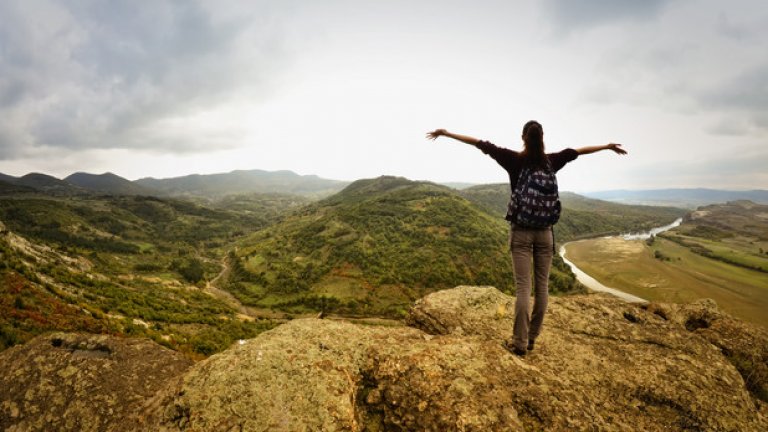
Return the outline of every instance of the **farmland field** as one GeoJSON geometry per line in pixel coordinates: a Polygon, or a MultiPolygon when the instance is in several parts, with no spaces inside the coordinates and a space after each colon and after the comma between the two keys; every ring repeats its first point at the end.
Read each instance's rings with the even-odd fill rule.
{"type": "Polygon", "coordinates": [[[642,240],[629,241],[614,237],[571,242],[566,247],[566,257],[587,273],[604,284],[651,301],[672,302],[688,302],[703,298],[713,298],[723,310],[737,317],[768,327],[768,273],[758,271],[731,264],[695,253],[691,249],[669,240],[659,237],[650,246],[642,240]]]}

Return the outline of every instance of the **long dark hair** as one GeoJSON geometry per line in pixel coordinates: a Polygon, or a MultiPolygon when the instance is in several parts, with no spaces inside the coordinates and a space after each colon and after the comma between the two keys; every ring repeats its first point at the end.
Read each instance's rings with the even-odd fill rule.
{"type": "Polygon", "coordinates": [[[524,143],[524,149],[521,153],[521,155],[526,164],[530,166],[541,167],[545,166],[547,162],[544,146],[543,137],[543,129],[540,123],[534,120],[530,120],[523,126],[522,136],[524,143]]]}

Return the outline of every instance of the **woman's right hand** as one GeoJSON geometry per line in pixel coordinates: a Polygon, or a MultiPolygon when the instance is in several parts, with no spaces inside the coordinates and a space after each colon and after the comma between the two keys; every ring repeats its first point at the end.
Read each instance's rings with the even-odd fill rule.
{"type": "Polygon", "coordinates": [[[426,134],[428,135],[426,135],[428,139],[434,140],[440,136],[443,136],[447,134],[447,133],[446,129],[437,129],[435,130],[426,134]]]}

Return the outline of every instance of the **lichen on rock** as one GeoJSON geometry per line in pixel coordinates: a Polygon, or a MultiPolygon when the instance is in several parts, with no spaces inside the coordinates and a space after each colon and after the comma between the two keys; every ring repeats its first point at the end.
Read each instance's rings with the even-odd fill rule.
{"type": "Polygon", "coordinates": [[[186,371],[193,363],[179,354],[147,340],[121,338],[103,335],[55,333],[37,337],[24,345],[11,348],[0,353],[0,429],[7,431],[95,431],[112,430],[126,418],[139,410],[145,400],[165,386],[169,379],[186,371]]]}
{"type": "MultiPolygon", "coordinates": [[[[107,337],[53,335],[0,354],[0,368],[13,371],[2,378],[14,393],[0,393],[1,425],[8,430],[44,430],[53,417],[59,430],[180,431],[592,431],[768,431],[765,404],[758,398],[768,339],[763,331],[722,314],[711,301],[684,305],[650,304],[641,306],[598,295],[552,298],[542,334],[525,359],[511,355],[500,345],[512,332],[514,299],[491,287],[463,287],[433,293],[415,303],[404,327],[367,326],[329,319],[296,319],[187,368],[184,364],[147,377],[139,372],[148,368],[142,355],[124,357],[137,365],[127,369],[116,360],[126,349],[107,337]],[[117,383],[146,387],[116,396],[117,383]],[[97,370],[106,383],[97,384],[87,370],[97,370]],[[54,396],[63,389],[68,391],[65,404],[54,396]],[[745,371],[752,371],[757,378],[745,381],[745,371]],[[79,423],[74,423],[72,412],[83,416],[79,423]],[[83,392],[78,380],[90,387],[83,392]]],[[[141,341],[143,349],[161,358],[150,342],[141,341]]]]}
{"type": "MultiPolygon", "coordinates": [[[[702,327],[713,333],[719,325],[738,323],[741,329],[754,329],[752,340],[741,333],[737,338],[760,347],[768,347],[768,337],[754,326],[726,317],[710,300],[683,306],[672,305],[640,306],[602,295],[551,298],[543,333],[525,361],[538,370],[523,379],[530,380],[523,390],[515,393],[515,405],[526,428],[550,430],[673,430],[758,431],[766,429],[765,409],[749,393],[740,374],[720,349],[710,343],[714,336],[702,337],[702,327]],[[667,308],[669,317],[657,312],[657,308],[667,308]],[[691,321],[711,324],[691,326],[691,321]]],[[[460,328],[463,335],[478,335],[491,340],[501,340],[511,336],[512,318],[495,319],[495,304],[511,300],[493,288],[460,287],[431,294],[417,302],[409,318],[409,324],[433,333],[437,330],[460,328]]]]}

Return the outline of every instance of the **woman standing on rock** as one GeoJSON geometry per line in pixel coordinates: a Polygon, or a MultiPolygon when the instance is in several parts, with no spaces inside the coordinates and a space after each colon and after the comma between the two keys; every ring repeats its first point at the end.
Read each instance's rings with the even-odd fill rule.
{"type": "Polygon", "coordinates": [[[612,143],[600,146],[593,146],[576,149],[568,148],[557,153],[545,153],[542,126],[536,121],[529,121],[524,125],[522,133],[523,148],[521,152],[499,147],[489,142],[439,129],[428,133],[427,137],[432,140],[444,136],[472,145],[491,157],[508,172],[512,193],[507,218],[511,226],[509,243],[514,267],[516,291],[515,318],[512,341],[504,341],[504,347],[516,355],[523,356],[534,347],[535,340],[540,334],[548,302],[548,280],[554,249],[554,242],[552,226],[559,219],[560,210],[555,173],[579,156],[593,153],[603,150],[610,150],[620,155],[626,154],[619,144],[612,143]],[[533,259],[535,296],[532,315],[529,308],[531,291],[531,263],[533,259]]]}

